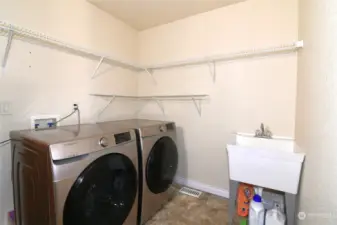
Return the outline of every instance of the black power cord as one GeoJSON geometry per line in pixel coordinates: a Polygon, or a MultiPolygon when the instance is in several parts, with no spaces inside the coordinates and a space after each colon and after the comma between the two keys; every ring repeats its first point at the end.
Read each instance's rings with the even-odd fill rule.
{"type": "Polygon", "coordinates": [[[10,139],[8,139],[0,142],[0,146],[7,144],[12,140],[10,139]]]}
{"type": "MultiPolygon", "coordinates": [[[[54,123],[52,124],[56,124],[55,125],[60,122],[68,118],[77,112],[78,124],[79,127],[80,123],[80,112],[79,108],[77,104],[75,104],[73,105],[74,109],[73,107],[73,112],[72,112],[68,115],[62,118],[54,123]]],[[[11,141],[13,141],[13,139],[8,139],[0,142],[0,147],[2,147],[2,146],[7,144],[11,141]]]]}
{"type": "Polygon", "coordinates": [[[78,121],[78,126],[80,123],[80,112],[79,108],[77,104],[74,104],[73,107],[73,111],[68,115],[62,118],[54,123],[52,124],[56,124],[55,125],[60,122],[68,118],[76,113],[77,113],[78,121]]]}

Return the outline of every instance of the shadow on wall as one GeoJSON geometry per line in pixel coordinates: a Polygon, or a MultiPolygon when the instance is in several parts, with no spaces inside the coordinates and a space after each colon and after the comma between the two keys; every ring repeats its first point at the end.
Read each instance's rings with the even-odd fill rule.
{"type": "Polygon", "coordinates": [[[188,164],[187,160],[188,154],[186,150],[185,142],[184,137],[184,132],[182,127],[178,127],[176,128],[177,136],[177,144],[179,155],[178,170],[176,176],[176,181],[177,183],[181,183],[181,181],[179,180],[186,179],[188,176],[188,164]]]}

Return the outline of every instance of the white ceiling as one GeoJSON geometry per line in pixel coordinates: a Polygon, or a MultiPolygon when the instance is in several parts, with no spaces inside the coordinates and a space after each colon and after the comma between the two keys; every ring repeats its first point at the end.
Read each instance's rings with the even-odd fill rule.
{"type": "Polygon", "coordinates": [[[167,23],[193,15],[219,8],[245,0],[88,0],[88,1],[117,18],[121,20],[138,30],[142,30],[167,23]]]}

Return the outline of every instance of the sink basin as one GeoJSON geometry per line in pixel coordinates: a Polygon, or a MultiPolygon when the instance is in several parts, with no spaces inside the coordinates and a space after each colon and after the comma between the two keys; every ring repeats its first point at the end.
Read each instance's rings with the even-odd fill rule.
{"type": "Polygon", "coordinates": [[[238,133],[236,136],[236,144],[232,145],[227,145],[229,164],[230,179],[237,181],[277,190],[297,195],[300,178],[302,166],[305,156],[303,153],[295,153],[294,142],[291,138],[283,138],[274,137],[271,139],[255,138],[253,134],[246,134],[238,133]]]}
{"type": "Polygon", "coordinates": [[[274,135],[272,139],[260,138],[256,138],[254,134],[244,133],[237,133],[236,136],[236,145],[244,146],[249,147],[254,147],[262,149],[275,150],[279,150],[283,151],[292,152],[294,151],[295,147],[294,139],[286,137],[275,136],[274,135]]]}

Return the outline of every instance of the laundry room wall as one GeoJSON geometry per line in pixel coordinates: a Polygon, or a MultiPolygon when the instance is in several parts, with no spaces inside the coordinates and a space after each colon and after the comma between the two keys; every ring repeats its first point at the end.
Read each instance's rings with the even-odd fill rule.
{"type": "MultiPolygon", "coordinates": [[[[94,122],[98,120],[118,119],[134,117],[137,108],[132,103],[115,101],[99,119],[95,114],[106,104],[106,100],[89,96],[90,93],[110,93],[130,95],[137,95],[137,81],[135,72],[106,65],[102,66],[96,79],[90,79],[99,60],[93,60],[39,45],[33,44],[15,39],[10,50],[7,66],[1,71],[0,84],[0,101],[7,101],[11,103],[11,115],[0,115],[0,141],[8,139],[8,131],[15,129],[25,129],[30,128],[30,119],[31,115],[48,114],[56,114],[62,117],[72,112],[72,104],[77,102],[81,111],[81,118],[83,123],[94,122]]],[[[69,43],[99,52],[106,53],[113,57],[130,62],[135,62],[137,55],[137,32],[133,29],[83,0],[0,0],[0,19],[26,28],[45,33],[69,43]]],[[[0,147],[0,224],[7,224],[6,212],[13,209],[12,198],[12,189],[10,175],[11,168],[10,149],[8,145],[0,147]]],[[[0,36],[0,59],[2,59],[8,37],[0,36]]],[[[61,123],[62,125],[77,123],[76,117],[72,117],[61,123]]]]}
{"type": "Polygon", "coordinates": [[[337,32],[337,2],[334,0],[300,0],[299,23],[299,36],[305,40],[305,48],[299,53],[298,60],[298,82],[296,124],[296,139],[299,146],[306,154],[306,156],[301,183],[299,211],[304,212],[307,216],[297,224],[304,225],[315,225],[319,224],[330,225],[337,224],[337,205],[335,193],[337,171],[336,167],[337,163],[337,136],[336,132],[337,124],[337,91],[336,87],[337,83],[337,68],[336,64],[337,60],[337,48],[336,44],[337,32]]]}
{"type": "MultiPolygon", "coordinates": [[[[216,67],[216,80],[214,84],[207,65],[191,66],[183,68],[168,69],[155,71],[154,76],[157,82],[157,86],[148,74],[142,72],[138,77],[138,95],[147,95],[209,94],[211,99],[202,103],[202,114],[200,118],[192,102],[164,102],[165,116],[155,102],[146,104],[139,114],[139,118],[152,118],[175,121],[178,127],[178,141],[180,152],[180,159],[178,175],[181,181],[188,182],[194,186],[226,196],[228,192],[228,164],[226,150],[226,144],[234,141],[233,133],[238,131],[254,133],[262,122],[269,126],[274,135],[294,137],[297,64],[297,53],[256,58],[250,58],[224,63],[218,63],[216,67]]],[[[294,0],[250,0],[227,7],[218,9],[154,28],[139,32],[139,57],[141,64],[159,64],[182,60],[218,55],[246,50],[290,44],[298,39],[298,2],[294,0]]]]}

